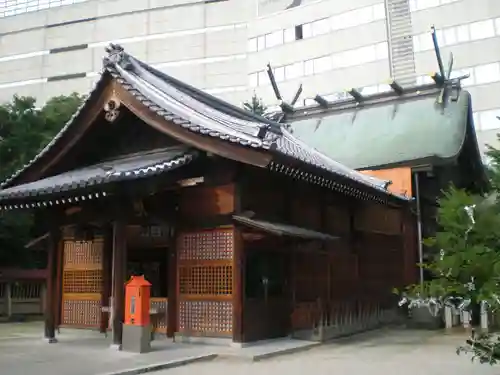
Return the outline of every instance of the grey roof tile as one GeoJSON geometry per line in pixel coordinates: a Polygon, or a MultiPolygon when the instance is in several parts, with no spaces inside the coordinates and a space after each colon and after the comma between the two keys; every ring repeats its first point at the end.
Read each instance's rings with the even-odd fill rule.
{"type": "Polygon", "coordinates": [[[101,163],[70,171],[36,181],[0,190],[0,202],[7,199],[31,197],[79,189],[87,187],[106,183],[132,179],[148,177],[163,173],[187,164],[197,156],[197,151],[177,147],[168,149],[152,151],[147,153],[141,153],[129,156],[106,161],[101,163]]]}

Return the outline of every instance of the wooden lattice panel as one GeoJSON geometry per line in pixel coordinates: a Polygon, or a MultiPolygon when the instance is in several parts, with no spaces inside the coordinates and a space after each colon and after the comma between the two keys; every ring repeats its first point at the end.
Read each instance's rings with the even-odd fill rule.
{"type": "Polygon", "coordinates": [[[179,240],[179,260],[229,260],[233,258],[234,236],[234,232],[232,228],[225,228],[221,229],[211,230],[197,232],[185,233],[181,234],[179,240]]]}
{"type": "Polygon", "coordinates": [[[68,240],[64,241],[62,300],[62,306],[61,323],[66,326],[87,327],[97,327],[100,325],[101,313],[101,297],[103,285],[103,271],[102,269],[103,239],[95,239],[92,241],[74,241],[68,240]]]}
{"type": "Polygon", "coordinates": [[[205,301],[181,301],[179,304],[179,328],[180,332],[188,334],[208,335],[212,334],[219,335],[230,335],[232,331],[232,301],[205,301]]]}
{"type": "Polygon", "coordinates": [[[150,301],[150,308],[158,311],[159,313],[154,318],[152,322],[155,332],[166,333],[167,325],[167,307],[168,303],[166,298],[152,298],[150,301]]]}
{"type": "Polygon", "coordinates": [[[102,240],[98,240],[94,241],[65,241],[64,246],[64,269],[73,268],[80,268],[84,266],[88,266],[85,268],[92,268],[102,266],[103,242],[102,240]]]}
{"type": "Polygon", "coordinates": [[[179,268],[179,291],[182,294],[197,295],[210,295],[214,296],[227,295],[232,295],[232,288],[233,274],[232,264],[224,264],[220,265],[198,265],[182,267],[179,268]]]}
{"type": "Polygon", "coordinates": [[[62,324],[64,325],[80,327],[97,327],[100,325],[101,313],[101,307],[100,296],[96,296],[96,298],[88,299],[81,299],[80,297],[64,299],[62,309],[62,324]]]}
{"type": "Polygon", "coordinates": [[[64,270],[63,279],[63,293],[102,293],[103,281],[102,270],[64,270]]]}

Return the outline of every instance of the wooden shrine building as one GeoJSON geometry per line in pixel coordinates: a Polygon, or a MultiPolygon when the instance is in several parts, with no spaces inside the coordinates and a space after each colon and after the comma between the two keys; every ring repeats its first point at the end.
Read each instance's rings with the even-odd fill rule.
{"type": "Polygon", "coordinates": [[[155,329],[168,335],[216,337],[239,343],[290,335],[321,339],[328,328],[330,336],[372,328],[388,317],[394,306],[390,289],[415,280],[415,223],[408,198],[387,191],[388,182],[367,176],[339,164],[293,136],[286,126],[240,109],[181,82],[128,55],[120,46],[112,45],[107,49],[102,76],[80,109],[48,145],[32,161],[3,184],[0,193],[1,210],[32,209],[47,229],[49,248],[46,321],[46,338],[54,339],[56,326],[107,330],[111,304],[114,344],[121,344],[121,326],[124,314],[124,284],[131,275],[143,274],[152,284],[155,329]]]}
{"type": "MultiPolygon", "coordinates": [[[[350,98],[334,102],[324,102],[319,96],[317,105],[304,107],[284,113],[280,120],[289,124],[294,135],[331,158],[351,168],[373,176],[394,182],[389,188],[395,193],[405,194],[416,199],[415,206],[420,226],[420,239],[434,235],[437,229],[436,216],[439,196],[451,185],[476,193],[486,192],[488,183],[477,141],[474,125],[471,94],[461,88],[460,79],[443,82],[402,88],[393,83],[394,88],[377,94],[363,95],[354,89],[350,98]]],[[[425,250],[421,256],[425,259],[429,252],[425,250]]]]}

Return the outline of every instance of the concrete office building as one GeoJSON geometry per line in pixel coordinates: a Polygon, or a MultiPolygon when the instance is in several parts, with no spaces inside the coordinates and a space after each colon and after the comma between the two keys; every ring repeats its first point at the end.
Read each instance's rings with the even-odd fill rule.
{"type": "Polygon", "coordinates": [[[352,87],[364,88],[364,94],[388,89],[385,83],[392,76],[404,85],[426,82],[428,73],[438,70],[429,32],[432,23],[438,29],[445,65],[451,50],[455,56],[454,74],[470,73],[472,77],[462,82],[473,96],[476,128],[480,142],[493,143],[500,126],[500,99],[500,2],[496,0],[377,0],[355,0],[340,2],[336,0],[100,0],[0,0],[0,102],[9,100],[13,94],[33,95],[42,102],[52,96],[77,91],[87,93],[99,73],[105,45],[112,41],[122,44],[132,54],[180,79],[236,104],[248,99],[255,90],[268,105],[276,102],[265,71],[266,64],[271,61],[284,98],[290,100],[301,82],[304,90],[299,103],[308,103],[315,94],[321,94],[331,101],[344,97],[343,90],[352,87]]]}

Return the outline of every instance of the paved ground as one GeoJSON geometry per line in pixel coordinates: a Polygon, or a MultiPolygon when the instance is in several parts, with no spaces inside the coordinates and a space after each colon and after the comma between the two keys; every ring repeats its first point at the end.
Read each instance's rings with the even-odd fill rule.
{"type": "MultiPolygon", "coordinates": [[[[317,375],[345,374],[374,375],[400,374],[405,375],[500,375],[500,366],[491,367],[487,365],[472,364],[466,356],[456,356],[455,351],[456,347],[464,342],[465,335],[444,335],[440,332],[436,332],[384,329],[296,353],[252,363],[247,360],[241,360],[264,351],[276,349],[276,344],[269,344],[258,349],[244,349],[247,355],[239,356],[237,360],[233,355],[225,355],[213,361],[197,363],[154,373],[160,375],[218,375],[222,372],[235,373],[239,375],[302,375],[310,373],[317,375]]],[[[234,354],[235,349],[188,344],[172,344],[165,340],[155,342],[156,351],[141,355],[119,352],[108,348],[108,343],[103,337],[87,331],[62,331],[59,344],[48,344],[41,339],[41,323],[25,323],[21,324],[0,324],[0,375],[34,374],[47,375],[57,373],[68,375],[97,375],[174,360],[214,353],[221,354],[234,354]]]]}
{"type": "Polygon", "coordinates": [[[139,367],[174,360],[190,358],[210,353],[213,347],[194,345],[173,344],[166,340],[155,341],[153,347],[155,351],[145,354],[138,354],[119,352],[109,348],[109,342],[99,333],[80,330],[63,330],[58,337],[59,341],[57,344],[47,344],[42,337],[43,327],[42,323],[23,323],[19,324],[0,324],[0,375],[19,375],[23,374],[46,375],[60,374],[69,375],[96,375],[139,367]]]}
{"type": "Polygon", "coordinates": [[[469,358],[462,355],[458,357],[455,352],[456,347],[462,343],[463,336],[445,336],[441,333],[414,331],[383,330],[335,343],[314,348],[307,351],[254,363],[244,363],[232,361],[216,360],[211,362],[194,364],[188,366],[157,372],[158,375],[219,375],[223,373],[243,375],[303,375],[310,374],[319,375],[344,374],[367,375],[390,375],[394,374],[409,375],[500,375],[500,366],[492,367],[488,365],[472,364],[469,358]]]}

